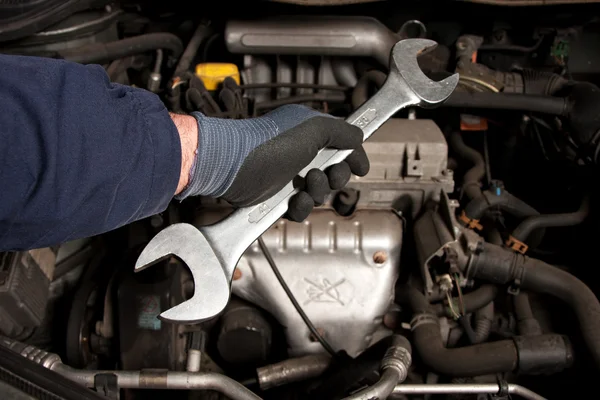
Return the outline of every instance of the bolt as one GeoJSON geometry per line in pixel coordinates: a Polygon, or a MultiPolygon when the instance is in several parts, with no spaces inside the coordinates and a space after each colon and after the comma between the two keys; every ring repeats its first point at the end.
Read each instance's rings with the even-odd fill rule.
{"type": "Polygon", "coordinates": [[[388,257],[386,252],[384,251],[378,251],[373,254],[373,261],[377,264],[384,264],[387,260],[388,257]]]}
{"type": "Polygon", "coordinates": [[[234,271],[233,276],[233,281],[241,279],[242,275],[242,273],[240,269],[236,268],[234,271]]]}
{"type": "Polygon", "coordinates": [[[398,312],[389,312],[384,315],[383,321],[383,325],[388,328],[391,329],[396,329],[400,323],[400,316],[398,312]]]}

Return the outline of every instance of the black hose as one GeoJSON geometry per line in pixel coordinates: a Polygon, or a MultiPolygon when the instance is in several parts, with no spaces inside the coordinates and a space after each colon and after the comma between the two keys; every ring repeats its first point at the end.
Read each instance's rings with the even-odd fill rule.
{"type": "Polygon", "coordinates": [[[464,194],[470,199],[474,199],[482,196],[481,183],[485,175],[485,161],[483,157],[479,152],[465,144],[460,133],[456,132],[452,132],[449,136],[449,143],[452,150],[458,154],[462,158],[473,164],[473,166],[464,174],[462,189],[464,194]]]}
{"type": "Polygon", "coordinates": [[[567,99],[560,97],[514,93],[473,92],[467,92],[455,91],[442,105],[446,107],[489,109],[514,110],[524,111],[537,112],[553,115],[562,116],[567,116],[569,109],[567,99]]]}
{"type": "Polygon", "coordinates": [[[538,321],[534,317],[531,307],[528,294],[524,292],[521,292],[514,297],[513,303],[519,334],[523,336],[534,335],[539,335],[543,333],[538,321]]]}
{"type": "Polygon", "coordinates": [[[574,226],[582,223],[589,216],[589,197],[585,195],[578,210],[571,213],[549,214],[545,214],[529,217],[522,221],[512,233],[514,238],[525,243],[532,232],[538,229],[552,227],[559,227],[574,226]]]}
{"type": "Polygon", "coordinates": [[[184,52],[179,60],[174,72],[174,77],[180,77],[184,72],[188,71],[193,60],[197,53],[199,48],[204,40],[206,39],[210,32],[209,24],[201,21],[197,27],[192,36],[186,47],[184,52]]]}
{"type": "Polygon", "coordinates": [[[464,211],[467,217],[474,220],[480,220],[488,209],[496,207],[518,218],[524,218],[539,215],[539,212],[523,201],[507,191],[497,187],[496,189],[483,192],[483,196],[475,198],[468,203],[464,211]]]}
{"type": "Polygon", "coordinates": [[[470,343],[473,344],[477,343],[477,339],[475,331],[473,329],[469,316],[465,315],[462,315],[458,320],[459,325],[462,327],[464,333],[467,337],[470,343]]]}
{"type": "Polygon", "coordinates": [[[486,342],[490,334],[493,322],[494,316],[494,303],[490,302],[485,306],[476,311],[474,317],[474,321],[475,343],[481,343],[486,342]]]}
{"type": "Polygon", "coordinates": [[[64,59],[84,64],[90,64],[95,63],[100,64],[105,63],[110,61],[159,49],[165,49],[169,51],[172,58],[176,59],[180,56],[183,50],[183,45],[180,39],[175,35],[168,33],[150,33],[106,43],[97,43],[86,45],[72,49],[61,50],[58,54],[64,59]]]}
{"type": "MultiPolygon", "coordinates": [[[[496,297],[498,292],[498,286],[490,284],[485,284],[470,293],[463,294],[463,303],[466,315],[467,314],[474,312],[484,307],[493,301],[496,297]]],[[[432,311],[438,316],[452,316],[446,303],[438,304],[432,305],[432,311]]]]}
{"type": "Polygon", "coordinates": [[[518,336],[511,339],[472,345],[458,348],[445,348],[436,315],[431,314],[429,305],[424,295],[414,287],[409,287],[406,294],[414,313],[411,323],[413,334],[413,344],[423,363],[439,374],[455,377],[468,377],[514,371],[522,373],[554,373],[572,365],[572,349],[568,340],[562,336],[553,334],[527,337],[518,336]]]}
{"type": "Polygon", "coordinates": [[[483,250],[480,254],[473,256],[466,273],[471,278],[481,279],[501,284],[511,283],[517,280],[521,289],[552,295],[567,303],[574,311],[578,319],[582,335],[596,364],[600,369],[600,303],[591,289],[580,280],[567,272],[539,260],[527,257],[495,245],[483,242],[483,250]]]}
{"type": "Polygon", "coordinates": [[[450,349],[445,348],[437,320],[429,311],[429,306],[424,295],[414,288],[409,288],[409,301],[416,316],[413,319],[413,344],[424,363],[438,373],[450,376],[466,377],[484,375],[490,373],[507,372],[515,370],[518,365],[518,356],[515,344],[512,340],[506,340],[450,349]]]}
{"type": "Polygon", "coordinates": [[[310,390],[309,398],[318,399],[340,399],[358,383],[374,377],[380,366],[382,358],[392,342],[392,336],[388,336],[375,343],[355,358],[352,358],[345,354],[339,354],[337,359],[333,359],[331,365],[327,370],[320,378],[320,382],[315,388],[310,390]]]}

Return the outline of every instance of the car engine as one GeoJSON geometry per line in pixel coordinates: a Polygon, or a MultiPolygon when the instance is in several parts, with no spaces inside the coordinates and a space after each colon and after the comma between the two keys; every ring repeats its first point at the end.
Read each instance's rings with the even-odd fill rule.
{"type": "Polygon", "coordinates": [[[409,107],[395,114],[363,144],[372,166],[366,177],[353,176],[345,188],[335,191],[301,223],[281,218],[244,252],[233,275],[229,303],[217,317],[193,324],[175,324],[158,318],[162,312],[191,298],[196,288],[185,262],[174,255],[143,271],[134,273],[135,261],[151,238],[166,228],[182,221],[198,227],[215,224],[235,210],[224,201],[201,197],[172,202],[164,212],[101,235],[29,251],[0,253],[0,394],[15,399],[307,399],[564,399],[596,397],[595,377],[600,371],[600,288],[596,270],[598,173],[600,120],[600,9],[595,1],[484,0],[399,2],[388,0],[286,0],[203,3],[184,2],[43,0],[0,3],[0,54],[46,57],[103,66],[111,82],[144,88],[160,97],[169,111],[233,119],[257,117],[285,104],[302,104],[344,119],[375,94],[387,79],[391,49],[400,39],[433,38],[439,45],[418,58],[420,68],[436,82],[458,72],[460,80],[454,93],[437,109],[409,107]]]}

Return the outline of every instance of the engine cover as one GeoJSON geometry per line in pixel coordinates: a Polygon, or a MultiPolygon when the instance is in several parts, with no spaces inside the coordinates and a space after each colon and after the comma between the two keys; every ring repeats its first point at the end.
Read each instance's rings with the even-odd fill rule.
{"type": "MultiPolygon", "coordinates": [[[[317,209],[302,223],[281,220],[267,231],[262,237],[285,281],[310,320],[336,351],[344,350],[351,356],[356,356],[371,344],[377,331],[383,329],[382,320],[394,297],[394,288],[398,275],[403,229],[403,224],[396,214],[388,210],[359,210],[349,217],[340,216],[330,209],[317,209]]],[[[322,346],[314,339],[278,281],[256,242],[247,251],[238,264],[232,287],[234,294],[269,311],[285,329],[291,356],[323,352],[322,346]]]]}

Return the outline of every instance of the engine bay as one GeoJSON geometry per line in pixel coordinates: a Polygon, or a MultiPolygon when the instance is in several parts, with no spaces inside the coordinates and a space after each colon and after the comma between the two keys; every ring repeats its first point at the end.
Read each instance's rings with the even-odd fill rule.
{"type": "Polygon", "coordinates": [[[536,399],[593,398],[600,361],[600,290],[595,269],[598,226],[596,219],[600,116],[600,8],[592,2],[517,0],[422,2],[307,0],[222,2],[66,1],[47,1],[0,5],[0,53],[54,58],[103,66],[111,82],[143,88],[158,95],[169,111],[230,119],[254,118],[286,104],[300,104],[345,119],[374,95],[387,79],[391,49],[400,39],[434,39],[439,45],[417,59],[423,72],[436,82],[459,73],[457,90],[438,108],[407,107],[388,120],[363,144],[372,168],[365,177],[353,176],[345,188],[335,191],[301,223],[281,218],[244,252],[233,275],[229,303],[217,317],[194,324],[174,324],[157,318],[162,312],[191,298],[195,289],[190,270],[174,255],[143,271],[134,273],[135,261],[153,236],[180,221],[199,227],[217,223],[235,210],[224,201],[198,197],[172,201],[166,211],[102,235],[29,251],[0,253],[0,394],[15,387],[34,398],[181,399],[536,399]]]}

